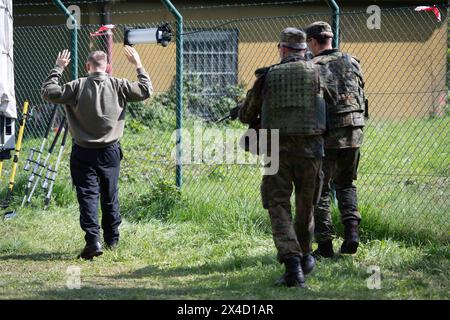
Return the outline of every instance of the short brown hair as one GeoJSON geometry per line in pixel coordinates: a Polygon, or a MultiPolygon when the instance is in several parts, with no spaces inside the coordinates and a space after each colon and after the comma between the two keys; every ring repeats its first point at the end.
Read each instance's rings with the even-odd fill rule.
{"type": "Polygon", "coordinates": [[[107,60],[107,55],[105,52],[101,51],[94,51],[88,56],[87,61],[89,63],[94,67],[97,68],[102,67],[106,67],[108,61],[107,60]]]}
{"type": "Polygon", "coordinates": [[[316,41],[321,45],[323,45],[327,44],[327,43],[332,41],[330,37],[326,37],[319,35],[315,36],[310,37],[317,40],[316,41]]]}

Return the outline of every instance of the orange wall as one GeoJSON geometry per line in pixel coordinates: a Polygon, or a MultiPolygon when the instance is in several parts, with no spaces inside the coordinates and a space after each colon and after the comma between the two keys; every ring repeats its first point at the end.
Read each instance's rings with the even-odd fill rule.
{"type": "MultiPolygon", "coordinates": [[[[446,88],[446,54],[447,44],[444,40],[447,36],[445,27],[435,30],[432,36],[425,42],[406,42],[396,43],[392,42],[342,43],[342,50],[350,52],[360,59],[366,79],[366,89],[370,103],[371,116],[379,118],[393,118],[417,116],[426,116],[433,111],[440,112],[439,105],[441,97],[440,93],[425,93],[446,88]],[[419,94],[408,94],[412,92],[419,92],[419,94]]],[[[175,45],[171,44],[166,48],[154,45],[140,45],[136,46],[142,57],[143,63],[151,75],[156,91],[164,91],[170,86],[175,75],[175,45]]],[[[239,51],[238,80],[249,88],[255,79],[254,74],[255,69],[275,63],[279,61],[278,53],[275,42],[260,43],[256,42],[239,43],[239,51]]],[[[133,71],[124,58],[121,52],[121,44],[114,44],[114,75],[120,77],[134,77],[133,71]]]]}
{"type": "MultiPolygon", "coordinates": [[[[368,94],[372,116],[379,118],[398,118],[402,116],[425,116],[433,111],[440,112],[440,94],[432,91],[446,90],[447,50],[447,18],[443,15],[444,23],[438,24],[430,13],[417,13],[412,10],[405,10],[382,16],[382,30],[367,30],[365,14],[342,16],[342,38],[350,42],[341,42],[341,49],[352,53],[360,58],[366,78],[366,90],[368,94]]],[[[323,4],[304,4],[300,5],[256,6],[199,10],[186,10],[182,11],[187,26],[198,27],[214,26],[224,21],[220,19],[281,16],[305,14],[323,11],[324,15],[305,15],[298,19],[264,20],[247,20],[229,26],[239,29],[238,77],[240,82],[250,87],[254,80],[254,69],[276,63],[279,59],[276,47],[276,40],[281,29],[295,22],[297,27],[303,27],[314,20],[319,19],[329,20],[329,8],[323,4]],[[194,19],[211,20],[192,24],[194,19]]],[[[137,45],[136,47],[141,54],[143,62],[152,77],[155,91],[167,91],[175,75],[175,46],[173,42],[166,49],[156,45],[137,45]]],[[[113,23],[132,24],[174,20],[166,10],[137,14],[113,14],[113,23]]],[[[113,49],[113,59],[114,75],[120,77],[135,78],[135,72],[122,55],[121,42],[116,42],[113,49]]],[[[112,7],[112,11],[124,11],[158,9],[164,9],[158,0],[139,3],[117,3],[112,7]]],[[[83,23],[101,23],[98,15],[83,16],[83,23]]],[[[33,17],[14,20],[19,22],[25,19],[27,24],[42,24],[42,18],[33,17]]],[[[98,5],[83,6],[83,10],[98,12],[98,5]]],[[[366,8],[346,6],[346,11],[360,11],[366,8]]],[[[207,1],[196,1],[195,5],[212,3],[207,1]]],[[[65,19],[49,17],[53,19],[65,23],[65,19]]],[[[37,7],[29,10],[45,10],[37,7]]]]}
{"type": "MultiPolygon", "coordinates": [[[[143,65],[149,73],[151,77],[155,92],[168,90],[175,76],[176,67],[175,52],[175,45],[171,44],[166,48],[153,44],[142,44],[134,46],[140,54],[143,65]]],[[[117,77],[135,79],[135,73],[133,67],[126,59],[123,53],[122,43],[115,43],[113,47],[113,75],[117,77]]]]}
{"type": "Polygon", "coordinates": [[[378,118],[392,118],[426,116],[433,112],[438,114],[442,113],[442,95],[447,96],[446,78],[447,66],[446,56],[447,52],[447,28],[445,24],[440,28],[435,30],[426,42],[403,42],[395,43],[391,42],[363,43],[342,43],[342,50],[350,52],[359,58],[366,78],[366,91],[368,95],[371,114],[378,118]],[[445,92],[432,92],[440,90],[445,92]]]}

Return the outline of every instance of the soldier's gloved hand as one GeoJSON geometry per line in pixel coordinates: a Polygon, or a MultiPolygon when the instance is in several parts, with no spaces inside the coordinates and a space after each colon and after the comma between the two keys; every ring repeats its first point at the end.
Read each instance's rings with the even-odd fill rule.
{"type": "Polygon", "coordinates": [[[230,119],[233,120],[237,119],[238,117],[240,106],[239,106],[232,108],[230,111],[230,119]]]}

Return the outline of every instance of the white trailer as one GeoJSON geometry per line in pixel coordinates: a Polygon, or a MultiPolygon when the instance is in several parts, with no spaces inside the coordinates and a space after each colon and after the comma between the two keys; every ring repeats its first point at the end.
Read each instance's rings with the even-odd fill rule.
{"type": "Polygon", "coordinates": [[[0,0],[0,160],[10,158],[10,151],[14,149],[15,145],[15,119],[17,119],[17,114],[14,85],[14,70],[13,47],[13,9],[12,0],[0,0]]]}

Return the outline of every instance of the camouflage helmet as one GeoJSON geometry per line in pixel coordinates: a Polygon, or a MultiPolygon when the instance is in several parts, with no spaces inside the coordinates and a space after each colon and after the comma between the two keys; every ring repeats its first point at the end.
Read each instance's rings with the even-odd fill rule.
{"type": "Polygon", "coordinates": [[[289,28],[286,28],[281,32],[279,45],[285,47],[298,50],[306,49],[307,48],[306,41],[306,34],[302,31],[296,28],[291,27],[287,27],[289,28]]]}
{"type": "Polygon", "coordinates": [[[333,34],[331,26],[326,22],[322,21],[316,21],[308,26],[306,29],[306,37],[309,38],[333,38],[334,34],[333,34]]]}

